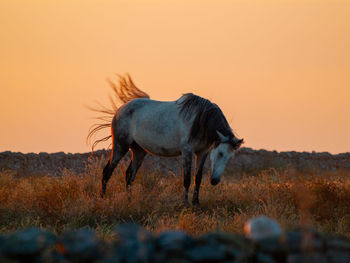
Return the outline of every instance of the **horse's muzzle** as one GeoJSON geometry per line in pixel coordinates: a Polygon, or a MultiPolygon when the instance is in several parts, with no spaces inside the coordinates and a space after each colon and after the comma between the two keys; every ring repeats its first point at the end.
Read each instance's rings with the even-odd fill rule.
{"type": "Polygon", "coordinates": [[[220,179],[215,178],[211,178],[211,184],[215,186],[216,185],[220,182],[220,179]]]}

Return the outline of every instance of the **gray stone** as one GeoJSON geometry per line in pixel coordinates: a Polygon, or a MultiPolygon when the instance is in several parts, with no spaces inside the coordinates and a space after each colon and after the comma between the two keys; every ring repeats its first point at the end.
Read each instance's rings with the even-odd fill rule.
{"type": "Polygon", "coordinates": [[[218,262],[222,261],[226,259],[226,254],[222,246],[216,245],[199,245],[187,250],[186,254],[190,260],[192,262],[205,263],[214,262],[218,262]]]}
{"type": "Polygon", "coordinates": [[[270,237],[272,238],[267,238],[256,242],[257,248],[258,251],[268,255],[276,261],[279,262],[285,262],[285,257],[287,250],[286,245],[281,237],[270,237]]]}
{"type": "Polygon", "coordinates": [[[215,247],[220,246],[220,248],[226,255],[227,259],[234,260],[239,259],[243,261],[247,260],[253,256],[255,247],[251,240],[247,239],[246,237],[241,235],[231,234],[223,232],[213,232],[211,233],[205,234],[198,237],[195,241],[195,245],[210,246],[215,247]]]}
{"type": "Polygon", "coordinates": [[[253,218],[249,220],[245,223],[244,229],[246,236],[256,241],[268,238],[281,236],[282,232],[282,230],[277,221],[274,220],[265,216],[258,216],[260,217],[253,218]]]}
{"type": "Polygon", "coordinates": [[[281,238],[275,237],[271,237],[273,238],[269,238],[263,239],[257,242],[258,248],[263,252],[271,254],[278,254],[285,253],[287,249],[286,246],[286,245],[281,238]]]}
{"type": "Polygon", "coordinates": [[[335,250],[331,249],[333,250],[328,250],[326,254],[328,258],[330,263],[349,263],[350,261],[350,252],[349,250],[347,251],[348,252],[335,250]]]}
{"type": "Polygon", "coordinates": [[[152,256],[154,250],[153,239],[150,233],[145,229],[135,224],[131,223],[125,223],[127,224],[122,224],[116,227],[115,231],[117,235],[117,244],[120,246],[116,248],[115,253],[115,257],[119,257],[122,262],[131,263],[145,262],[149,262],[152,256]]]}
{"type": "Polygon", "coordinates": [[[64,233],[61,239],[58,247],[61,253],[64,257],[77,262],[84,262],[92,260],[96,260],[101,257],[101,250],[99,241],[93,230],[88,229],[84,228],[74,231],[68,231],[64,233]]]}
{"type": "Polygon", "coordinates": [[[200,236],[197,240],[198,243],[198,239],[205,239],[203,240],[213,239],[218,243],[219,243],[231,248],[236,248],[242,250],[248,251],[253,245],[252,241],[241,235],[233,234],[222,232],[213,232],[200,236]]]}
{"type": "Polygon", "coordinates": [[[255,262],[258,263],[270,263],[285,262],[283,261],[276,261],[274,258],[267,254],[261,253],[257,253],[256,257],[255,258],[255,262]]]}
{"type": "Polygon", "coordinates": [[[326,245],[328,249],[334,249],[339,250],[350,251],[350,240],[346,238],[340,237],[336,238],[334,238],[326,241],[326,245]]]}
{"type": "Polygon", "coordinates": [[[310,251],[319,251],[324,249],[325,245],[323,241],[323,238],[316,232],[310,229],[297,229],[299,230],[292,231],[287,233],[286,236],[285,241],[287,250],[291,252],[310,251]]]}
{"type": "Polygon", "coordinates": [[[288,255],[286,263],[312,263],[314,262],[317,263],[328,263],[327,258],[324,254],[318,253],[296,253],[288,255]]]}
{"type": "Polygon", "coordinates": [[[181,231],[176,230],[174,231],[166,231],[157,236],[155,240],[155,252],[152,259],[152,262],[157,262],[161,263],[166,262],[184,262],[188,261],[185,251],[193,245],[193,239],[181,231]]]}
{"type": "Polygon", "coordinates": [[[0,254],[2,254],[6,248],[8,237],[6,236],[0,236],[0,254]]]}
{"type": "Polygon", "coordinates": [[[181,231],[168,231],[161,233],[156,240],[157,247],[160,249],[167,251],[180,251],[185,248],[191,246],[192,242],[192,238],[191,238],[183,232],[181,231]]]}
{"type": "Polygon", "coordinates": [[[285,241],[287,249],[290,252],[299,252],[301,251],[302,243],[302,236],[301,232],[297,231],[291,231],[293,232],[288,232],[286,235],[286,239],[285,241]]]}
{"type": "Polygon", "coordinates": [[[57,238],[51,233],[37,228],[31,228],[29,229],[23,230],[13,234],[4,240],[2,241],[6,243],[2,245],[2,253],[7,256],[12,257],[18,258],[35,256],[36,255],[43,251],[43,250],[52,246],[56,243],[57,238]]]}

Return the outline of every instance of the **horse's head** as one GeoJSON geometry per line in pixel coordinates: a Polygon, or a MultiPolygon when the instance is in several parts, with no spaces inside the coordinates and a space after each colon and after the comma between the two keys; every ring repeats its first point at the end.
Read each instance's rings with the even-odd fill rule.
{"type": "Polygon", "coordinates": [[[238,139],[234,137],[232,138],[227,137],[229,136],[224,136],[224,135],[217,131],[218,137],[219,135],[220,141],[216,143],[210,154],[211,166],[211,185],[215,185],[219,183],[223,172],[229,159],[233,156],[234,156],[235,150],[237,150],[243,142],[243,139],[238,139]]]}

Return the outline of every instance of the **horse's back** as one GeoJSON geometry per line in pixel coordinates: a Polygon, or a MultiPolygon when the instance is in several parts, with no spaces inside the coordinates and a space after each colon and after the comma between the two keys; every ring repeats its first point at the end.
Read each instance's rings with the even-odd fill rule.
{"type": "Polygon", "coordinates": [[[180,149],[181,141],[184,137],[184,126],[185,124],[180,115],[179,105],[174,101],[166,102],[147,99],[136,99],[126,104],[120,109],[119,118],[123,119],[123,123],[127,123],[128,131],[133,141],[149,152],[157,155],[174,156],[180,154],[180,149]]]}

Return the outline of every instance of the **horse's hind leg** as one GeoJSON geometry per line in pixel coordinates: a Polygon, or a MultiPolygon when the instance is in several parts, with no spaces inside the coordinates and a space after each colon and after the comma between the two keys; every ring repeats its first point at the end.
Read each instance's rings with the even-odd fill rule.
{"type": "Polygon", "coordinates": [[[128,188],[134,180],[137,172],[142,163],[144,158],[146,154],[146,150],[145,152],[138,144],[134,143],[133,143],[130,148],[132,152],[132,158],[130,163],[127,169],[125,174],[126,182],[126,186],[128,190],[128,188]]]}
{"type": "Polygon", "coordinates": [[[106,165],[103,170],[103,173],[101,185],[101,193],[100,193],[102,198],[104,197],[106,190],[106,188],[108,181],[110,178],[112,174],[114,169],[115,169],[119,162],[127,152],[128,151],[128,147],[127,146],[123,146],[118,144],[115,148],[114,146],[113,149],[111,159],[106,165]]]}

